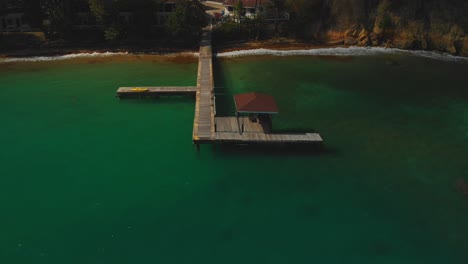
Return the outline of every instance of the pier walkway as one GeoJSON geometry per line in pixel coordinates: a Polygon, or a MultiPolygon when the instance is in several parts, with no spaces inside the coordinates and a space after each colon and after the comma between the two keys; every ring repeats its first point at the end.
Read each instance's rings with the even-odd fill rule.
{"type": "Polygon", "coordinates": [[[204,143],[208,143],[214,139],[214,118],[215,114],[213,93],[214,85],[212,59],[211,36],[211,30],[207,28],[203,30],[202,40],[200,44],[197,87],[195,113],[193,131],[193,140],[195,144],[204,143]]]}
{"type": "Polygon", "coordinates": [[[153,96],[157,97],[163,95],[195,95],[198,88],[195,86],[186,86],[182,87],[172,86],[168,86],[166,87],[120,87],[117,91],[117,96],[121,98],[128,97],[153,96]]]}

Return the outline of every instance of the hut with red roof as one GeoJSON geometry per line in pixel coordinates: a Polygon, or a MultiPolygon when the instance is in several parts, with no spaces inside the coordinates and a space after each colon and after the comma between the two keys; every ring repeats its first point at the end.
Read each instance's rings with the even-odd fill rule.
{"type": "Polygon", "coordinates": [[[251,92],[252,93],[239,94],[234,96],[234,100],[236,108],[236,116],[245,115],[249,115],[251,122],[258,122],[263,123],[268,125],[270,130],[272,126],[271,115],[279,113],[279,109],[273,96],[261,93],[251,92]]]}

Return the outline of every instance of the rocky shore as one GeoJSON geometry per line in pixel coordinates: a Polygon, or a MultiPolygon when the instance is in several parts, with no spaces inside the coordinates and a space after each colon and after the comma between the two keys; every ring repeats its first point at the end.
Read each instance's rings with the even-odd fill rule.
{"type": "MultiPolygon", "coordinates": [[[[350,56],[371,55],[399,53],[405,53],[442,60],[468,60],[468,56],[457,56],[445,52],[404,49],[396,48],[391,44],[384,46],[380,45],[375,47],[368,45],[364,46],[358,42],[351,42],[345,45],[343,40],[336,43],[318,44],[305,42],[287,38],[276,38],[264,41],[233,42],[220,46],[215,46],[214,51],[220,57],[231,57],[255,55],[309,55],[327,57],[332,57],[340,60],[350,56]]],[[[155,55],[169,58],[169,60],[179,63],[185,63],[194,62],[199,50],[191,49],[139,49],[135,48],[129,49],[122,48],[108,49],[72,49],[36,49],[20,50],[4,54],[0,54],[0,61],[6,62],[25,61],[37,61],[58,60],[72,58],[99,57],[108,57],[116,55],[155,55]]]]}
{"type": "Polygon", "coordinates": [[[331,43],[343,45],[369,46],[376,47],[382,46],[410,50],[416,50],[437,51],[458,56],[468,56],[468,2],[462,0],[442,1],[431,0],[419,1],[361,0],[333,0],[323,1],[319,0],[306,4],[300,5],[294,10],[298,17],[302,18],[302,23],[290,28],[300,35],[307,39],[311,39],[323,43],[331,43]],[[309,14],[314,11],[313,15],[309,14]]]}
{"type": "Polygon", "coordinates": [[[378,28],[370,31],[359,25],[344,29],[338,30],[328,30],[319,35],[319,39],[326,43],[330,43],[342,45],[371,46],[375,47],[382,46],[391,48],[395,48],[411,50],[419,50],[438,51],[460,56],[468,57],[468,36],[465,36],[464,31],[456,25],[451,26],[446,32],[428,32],[424,30],[422,25],[415,22],[405,29],[400,28],[384,31],[378,28]]]}
{"type": "MultiPolygon", "coordinates": [[[[331,48],[354,47],[373,47],[394,48],[406,50],[421,51],[431,51],[450,54],[456,56],[468,57],[468,36],[465,37],[462,30],[456,27],[451,30],[449,34],[423,34],[416,29],[403,31],[404,30],[382,32],[378,30],[370,32],[363,27],[359,26],[354,26],[350,28],[338,30],[329,30],[319,34],[314,41],[306,41],[294,38],[281,37],[258,41],[241,41],[224,43],[223,45],[214,45],[214,51],[219,53],[237,51],[257,49],[288,50],[301,50],[331,48]]],[[[162,55],[173,54],[195,53],[198,52],[198,48],[179,48],[157,47],[151,48],[134,46],[106,47],[101,45],[94,47],[90,46],[84,47],[48,47],[19,49],[4,51],[0,51],[0,58],[18,58],[44,56],[60,56],[74,54],[109,53],[150,54],[158,54],[162,55]]]]}

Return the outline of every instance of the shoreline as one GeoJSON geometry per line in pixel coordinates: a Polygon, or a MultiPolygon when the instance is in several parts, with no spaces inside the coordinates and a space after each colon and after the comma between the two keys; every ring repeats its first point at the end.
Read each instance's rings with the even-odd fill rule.
{"type": "MultiPolygon", "coordinates": [[[[108,52],[115,53],[144,54],[159,54],[163,55],[170,54],[183,53],[198,52],[198,48],[175,48],[159,47],[153,48],[143,47],[123,46],[121,47],[63,47],[55,48],[51,47],[47,48],[32,48],[7,51],[0,51],[0,58],[18,58],[29,57],[52,56],[62,56],[74,54],[97,53],[104,53],[108,52]]],[[[217,53],[234,51],[255,49],[259,48],[284,50],[307,49],[313,49],[337,47],[347,47],[344,45],[340,45],[339,43],[321,44],[315,44],[303,42],[287,38],[278,38],[262,41],[246,41],[232,42],[217,46],[213,44],[213,51],[217,53]]]]}
{"type": "Polygon", "coordinates": [[[140,54],[170,54],[181,53],[198,52],[198,49],[166,48],[139,48],[127,47],[113,48],[97,47],[95,48],[53,48],[25,49],[13,51],[0,52],[0,59],[11,58],[23,58],[34,57],[57,56],[63,56],[75,54],[107,53],[117,53],[140,54]]]}
{"type": "MultiPolygon", "coordinates": [[[[468,61],[468,57],[457,56],[436,51],[414,50],[406,50],[381,46],[369,46],[365,47],[357,46],[343,45],[338,43],[320,44],[316,44],[301,42],[289,39],[275,39],[275,40],[229,43],[224,45],[214,46],[213,50],[216,56],[220,58],[269,55],[276,56],[334,56],[338,57],[365,56],[369,56],[383,54],[405,54],[447,61],[468,61]]],[[[61,60],[88,57],[105,57],[123,55],[148,55],[177,57],[198,56],[198,49],[182,48],[157,48],[153,49],[145,48],[123,48],[55,48],[19,50],[14,52],[0,53],[0,63],[28,61],[40,61],[61,60]]]]}

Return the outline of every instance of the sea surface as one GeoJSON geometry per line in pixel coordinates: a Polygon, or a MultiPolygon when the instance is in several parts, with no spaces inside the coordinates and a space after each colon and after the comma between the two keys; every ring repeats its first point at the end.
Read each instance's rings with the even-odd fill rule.
{"type": "Polygon", "coordinates": [[[466,264],[468,257],[468,194],[464,193],[468,178],[468,62],[434,60],[405,53],[353,57],[314,56],[218,58],[215,63],[217,108],[219,116],[233,114],[232,94],[255,91],[271,94],[276,98],[281,113],[273,118],[273,129],[279,132],[316,131],[326,140],[324,150],[203,146],[198,153],[191,140],[195,102],[190,98],[163,98],[156,100],[118,100],[114,93],[119,86],[196,85],[197,58],[174,58],[155,56],[118,55],[99,58],[92,57],[53,61],[0,63],[0,264],[203,263],[400,263],[443,263],[466,264]]]}

